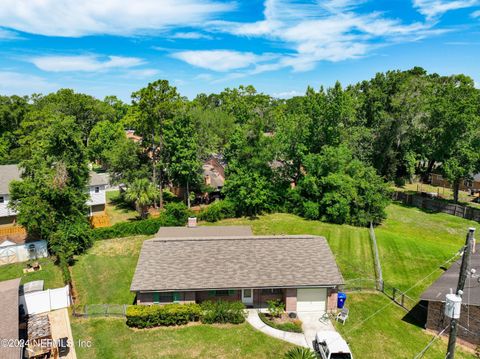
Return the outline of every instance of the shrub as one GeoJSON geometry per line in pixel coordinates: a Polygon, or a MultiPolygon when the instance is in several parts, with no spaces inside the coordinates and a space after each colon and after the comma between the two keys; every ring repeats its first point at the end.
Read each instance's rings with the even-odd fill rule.
{"type": "Polygon", "coordinates": [[[291,349],[285,354],[284,358],[287,359],[317,359],[316,355],[312,350],[307,348],[296,347],[292,349],[291,349]]]}
{"type": "Polygon", "coordinates": [[[159,217],[127,222],[121,222],[109,227],[96,228],[92,231],[94,240],[98,240],[125,237],[137,235],[152,235],[158,232],[159,228],[162,226],[182,226],[187,223],[189,215],[189,211],[183,203],[170,203],[165,206],[165,211],[161,213],[159,217]]]}
{"type": "Polygon", "coordinates": [[[298,319],[296,319],[290,322],[281,323],[277,323],[273,321],[264,313],[259,313],[259,316],[262,321],[269,326],[279,330],[290,332],[301,333],[303,332],[302,327],[302,322],[298,319]]]}
{"type": "Polygon", "coordinates": [[[127,321],[127,325],[131,327],[142,328],[150,328],[160,326],[184,325],[190,322],[198,321],[201,315],[201,309],[200,305],[194,303],[188,304],[174,304],[144,306],[140,305],[129,306],[126,313],[127,321]]]}
{"type": "Polygon", "coordinates": [[[277,299],[275,300],[271,300],[267,301],[268,309],[269,312],[272,317],[279,317],[284,313],[285,309],[285,305],[281,300],[277,299]]]}
{"type": "Polygon", "coordinates": [[[204,220],[208,222],[215,222],[227,218],[231,218],[235,217],[235,206],[233,202],[226,200],[219,200],[211,204],[202,211],[199,216],[199,219],[204,220]]]}
{"type": "Polygon", "coordinates": [[[186,224],[190,215],[190,211],[187,207],[183,202],[172,202],[165,205],[165,211],[161,214],[160,218],[163,226],[182,226],[186,224]]]}
{"type": "Polygon", "coordinates": [[[202,315],[201,319],[202,323],[208,324],[219,323],[224,323],[239,324],[244,322],[246,317],[245,306],[242,302],[237,302],[221,301],[222,300],[213,302],[211,301],[206,301],[201,304],[202,311],[202,315]]]}

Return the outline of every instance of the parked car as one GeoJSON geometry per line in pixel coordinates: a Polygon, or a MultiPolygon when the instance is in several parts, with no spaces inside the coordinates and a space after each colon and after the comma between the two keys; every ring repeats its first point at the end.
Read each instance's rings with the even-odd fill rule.
{"type": "Polygon", "coordinates": [[[341,336],[340,334],[334,331],[322,331],[316,333],[314,344],[314,349],[321,359],[353,359],[351,352],[345,340],[341,336]]]}

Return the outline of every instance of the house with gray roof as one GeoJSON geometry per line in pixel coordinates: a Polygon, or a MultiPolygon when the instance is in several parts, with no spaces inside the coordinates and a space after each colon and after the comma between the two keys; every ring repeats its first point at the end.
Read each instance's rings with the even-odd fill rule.
{"type": "MultiPolygon", "coordinates": [[[[475,252],[471,256],[469,266],[470,269],[475,269],[475,273],[470,272],[465,285],[464,292],[462,296],[462,304],[457,336],[460,340],[467,344],[480,345],[480,339],[480,256],[480,244],[477,244],[475,252]]],[[[435,282],[421,295],[420,299],[426,302],[428,306],[426,328],[435,332],[439,332],[445,328],[449,323],[449,318],[444,315],[446,295],[452,292],[455,293],[457,286],[461,264],[461,259],[459,259],[435,282]]]]}
{"type": "MultiPolygon", "coordinates": [[[[9,186],[12,181],[21,180],[21,170],[18,165],[15,164],[11,165],[0,165],[0,229],[3,227],[10,227],[15,224],[16,217],[17,213],[8,206],[10,199],[10,193],[9,186]]],[[[101,213],[104,213],[106,202],[106,188],[108,184],[108,178],[106,174],[99,174],[92,171],[90,173],[90,177],[88,187],[86,190],[89,194],[89,199],[86,201],[89,208],[89,212],[91,216],[101,213]]]]}
{"type": "MultiPolygon", "coordinates": [[[[0,282],[0,296],[1,300],[0,311],[0,339],[5,339],[14,341],[19,339],[19,294],[20,278],[16,279],[10,280],[0,282]]],[[[0,359],[18,359],[22,358],[22,351],[20,346],[14,346],[0,345],[0,359]]]]}
{"type": "Polygon", "coordinates": [[[249,227],[185,227],[160,231],[156,238],[144,242],[141,251],[131,286],[131,291],[135,293],[137,304],[153,304],[201,302],[207,300],[215,300],[242,301],[247,307],[265,307],[268,300],[279,299],[285,303],[287,312],[322,312],[335,309],[338,289],[344,282],[333,255],[324,237],[304,235],[290,236],[252,236],[249,227]]]}

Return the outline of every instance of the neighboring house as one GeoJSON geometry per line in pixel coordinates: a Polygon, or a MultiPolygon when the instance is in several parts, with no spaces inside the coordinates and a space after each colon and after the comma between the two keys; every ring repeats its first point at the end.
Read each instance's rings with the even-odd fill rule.
{"type": "Polygon", "coordinates": [[[162,228],[155,239],[144,241],[130,290],[137,295],[137,304],[153,304],[201,302],[207,300],[217,300],[242,301],[247,307],[266,307],[268,299],[280,299],[285,303],[287,312],[323,312],[336,309],[338,289],[344,282],[327,242],[323,237],[303,235],[297,236],[252,236],[250,227],[218,227],[196,227],[162,228]]]}
{"type": "MultiPolygon", "coordinates": [[[[480,191],[480,173],[473,175],[473,180],[468,180],[466,179],[460,182],[460,184],[459,189],[463,191],[473,190],[476,191],[480,191]]],[[[439,174],[432,173],[430,179],[431,177],[431,184],[435,186],[438,186],[450,188],[452,187],[450,183],[439,174]]]]}
{"type": "MultiPolygon", "coordinates": [[[[10,196],[9,186],[12,181],[17,180],[21,180],[21,171],[18,165],[0,165],[0,239],[4,238],[16,240],[16,242],[25,240],[26,234],[25,230],[21,227],[15,225],[16,221],[16,212],[9,208],[10,196]]],[[[108,184],[108,176],[105,174],[99,174],[95,172],[90,172],[90,176],[88,188],[89,198],[86,203],[89,207],[89,216],[100,216],[104,218],[106,202],[106,188],[108,184]]]]}
{"type": "Polygon", "coordinates": [[[204,180],[204,184],[212,188],[212,192],[208,195],[210,200],[220,198],[220,193],[224,185],[225,181],[225,168],[220,156],[211,156],[202,166],[202,172],[204,180]]]}
{"type": "MultiPolygon", "coordinates": [[[[16,279],[0,282],[0,296],[1,300],[0,311],[0,339],[4,339],[15,341],[19,339],[19,294],[20,278],[16,279]]],[[[20,344],[11,346],[5,345],[0,345],[0,359],[22,359],[22,352],[20,344]]]]}
{"type": "Polygon", "coordinates": [[[126,137],[136,143],[137,143],[141,142],[143,138],[140,136],[136,135],[134,130],[125,130],[126,137]]]}
{"type": "MultiPolygon", "coordinates": [[[[476,274],[468,276],[462,298],[461,316],[460,316],[457,336],[463,343],[476,345],[480,344],[480,276],[480,244],[478,244],[475,251],[470,258],[470,269],[476,269],[476,274]]],[[[450,319],[445,316],[444,313],[446,294],[456,291],[461,263],[461,259],[456,262],[434,283],[421,295],[421,300],[428,302],[428,311],[426,324],[426,328],[433,331],[438,332],[444,329],[449,323],[450,319]]],[[[444,335],[448,335],[447,331],[444,335]]]]}

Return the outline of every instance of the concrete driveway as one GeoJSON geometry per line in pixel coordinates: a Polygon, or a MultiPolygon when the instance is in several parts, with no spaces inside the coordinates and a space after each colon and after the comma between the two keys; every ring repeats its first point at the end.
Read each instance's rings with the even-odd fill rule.
{"type": "Polygon", "coordinates": [[[307,343],[310,348],[313,348],[313,342],[315,338],[316,332],[321,331],[336,331],[333,325],[329,319],[321,319],[324,314],[323,312],[298,312],[297,314],[299,319],[302,321],[302,326],[304,333],[305,338],[307,343]]]}

